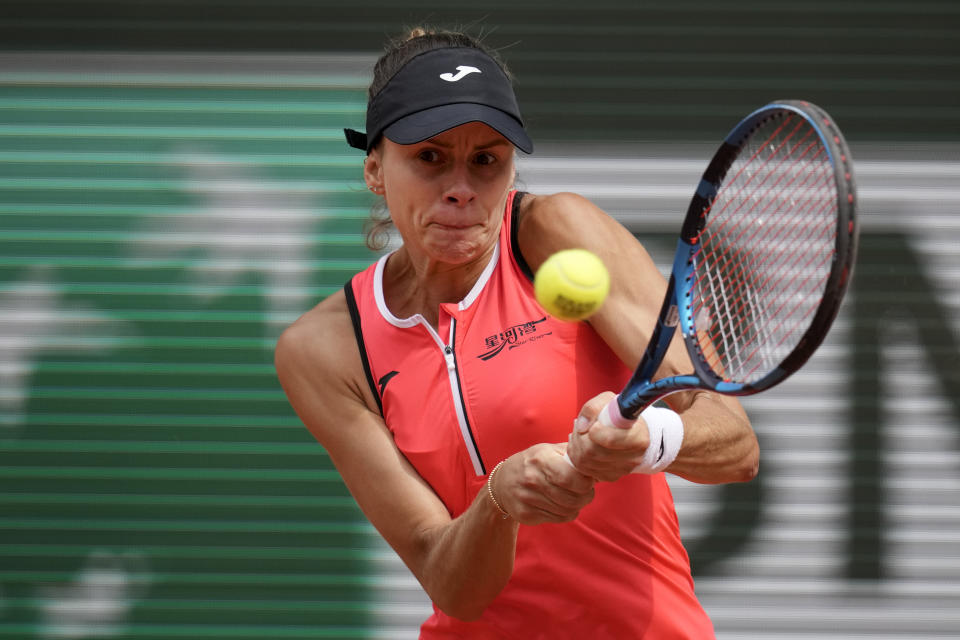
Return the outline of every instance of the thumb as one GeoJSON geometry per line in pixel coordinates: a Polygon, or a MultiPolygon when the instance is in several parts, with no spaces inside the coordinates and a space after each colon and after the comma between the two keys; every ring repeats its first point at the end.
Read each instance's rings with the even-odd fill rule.
{"type": "Polygon", "coordinates": [[[606,426],[605,421],[601,418],[601,414],[605,411],[607,404],[615,397],[613,393],[608,391],[600,394],[587,401],[581,408],[578,416],[574,422],[573,433],[580,434],[584,434],[590,430],[594,422],[599,420],[601,425],[606,426]]]}
{"type": "Polygon", "coordinates": [[[589,430],[592,423],[592,420],[581,413],[575,420],[573,429],[574,433],[581,434],[585,433],[589,430]]]}

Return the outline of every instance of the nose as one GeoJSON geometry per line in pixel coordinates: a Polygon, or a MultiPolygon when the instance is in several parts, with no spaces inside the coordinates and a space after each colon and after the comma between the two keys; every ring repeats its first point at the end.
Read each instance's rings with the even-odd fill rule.
{"type": "Polygon", "coordinates": [[[448,191],[445,198],[448,203],[458,206],[464,206],[469,203],[475,198],[475,194],[467,190],[458,190],[460,189],[448,191]]]}
{"type": "Polygon", "coordinates": [[[472,185],[469,174],[466,170],[460,169],[452,172],[450,181],[444,192],[443,197],[447,203],[457,206],[465,206],[474,200],[477,196],[476,191],[472,185]]]}

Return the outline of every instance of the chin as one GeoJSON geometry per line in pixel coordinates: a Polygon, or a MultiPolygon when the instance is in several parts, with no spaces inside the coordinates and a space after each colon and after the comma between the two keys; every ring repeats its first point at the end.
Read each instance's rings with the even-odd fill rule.
{"type": "Polygon", "coordinates": [[[458,245],[448,246],[433,253],[435,259],[441,262],[453,265],[462,265],[471,263],[484,258],[488,253],[485,247],[474,244],[456,244],[458,245]]]}
{"type": "Polygon", "coordinates": [[[444,233],[444,237],[428,245],[432,256],[440,261],[452,264],[465,264],[480,258],[487,254],[492,244],[486,236],[475,228],[444,233]]]}

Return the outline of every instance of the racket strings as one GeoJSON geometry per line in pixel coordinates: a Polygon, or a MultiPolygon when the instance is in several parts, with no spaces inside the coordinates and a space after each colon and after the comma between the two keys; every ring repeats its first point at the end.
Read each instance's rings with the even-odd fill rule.
{"type": "MultiPolygon", "coordinates": [[[[714,271],[716,272],[731,269],[737,272],[737,276],[743,276],[742,272],[752,272],[765,266],[757,261],[758,256],[762,259],[770,254],[762,255],[756,252],[752,254],[748,253],[743,248],[747,246],[743,241],[743,235],[750,229],[744,225],[742,230],[738,236],[728,243],[732,246],[742,247],[736,250],[727,252],[720,252],[721,256],[715,256],[710,250],[705,254],[704,259],[718,259],[714,271]]],[[[783,242],[782,232],[791,228],[789,224],[778,225],[775,235],[767,238],[767,242],[783,242]]],[[[743,277],[738,277],[733,280],[738,286],[726,293],[730,295],[735,296],[740,294],[740,288],[748,281],[743,277]]],[[[795,225],[795,229],[803,229],[802,225],[795,225]]],[[[717,232],[722,234],[724,230],[722,228],[717,232]]],[[[751,209],[747,214],[751,214],[755,211],[751,209]]],[[[766,283],[761,283],[760,288],[763,288],[766,283]]],[[[716,237],[716,233],[711,237],[716,237]]]]}
{"type": "MultiPolygon", "coordinates": [[[[756,321],[755,328],[761,328],[771,325],[768,330],[770,336],[781,336],[780,342],[775,342],[775,338],[770,337],[753,341],[752,348],[740,356],[740,378],[752,379],[757,372],[765,374],[778,364],[783,358],[775,359],[778,353],[769,346],[782,347],[789,336],[791,326],[807,325],[804,321],[818,308],[816,304],[786,306],[788,301],[784,300],[780,307],[770,310],[764,314],[754,314],[750,316],[756,321]]],[[[791,283],[787,284],[796,288],[822,289],[827,274],[819,281],[815,282],[809,278],[798,288],[791,283]]],[[[801,268],[816,267],[812,260],[801,268]]],[[[791,350],[795,343],[791,343],[791,350]]]]}
{"type": "MultiPolygon", "coordinates": [[[[735,270],[737,276],[734,280],[736,287],[728,291],[728,295],[739,296],[740,290],[747,282],[746,273],[767,273],[767,279],[758,283],[758,289],[765,289],[770,287],[779,270],[794,268],[790,271],[796,276],[800,271],[794,263],[786,263],[770,268],[768,264],[771,253],[754,252],[750,254],[741,249],[728,254],[714,271],[721,271],[728,268],[735,270]]],[[[785,224],[778,225],[776,232],[765,239],[769,243],[776,243],[781,245],[796,244],[810,241],[809,235],[817,231],[801,224],[793,224],[795,220],[784,220],[785,224]],[[783,236],[794,231],[801,234],[807,232],[808,237],[792,238],[783,236]]],[[[801,210],[794,212],[777,212],[786,215],[794,215],[799,219],[805,215],[806,211],[801,210]]],[[[742,232],[733,244],[742,245],[742,232]]],[[[813,188],[808,184],[801,184],[801,188],[813,188]]],[[[743,328],[738,325],[734,329],[739,330],[743,328]]],[[[744,316],[735,312],[734,315],[744,316]]]]}
{"type": "Polygon", "coordinates": [[[828,154],[815,130],[804,119],[787,117],[772,118],[758,128],[731,167],[708,213],[697,256],[691,311],[701,351],[710,368],[723,379],[749,383],[766,375],[794,349],[806,330],[822,296],[829,275],[836,239],[836,190],[833,168],[828,154]]]}
{"type": "MultiPolygon", "coordinates": [[[[741,291],[730,287],[722,293],[726,300],[720,309],[717,327],[710,336],[711,344],[717,342],[719,336],[723,336],[724,350],[714,353],[712,366],[739,380],[750,380],[757,371],[761,377],[771,370],[794,345],[796,341],[786,344],[792,335],[791,326],[798,326],[816,308],[815,304],[800,305],[792,304],[791,295],[770,296],[770,291],[797,291],[796,296],[810,296],[811,290],[818,296],[826,276],[826,271],[819,279],[808,275],[822,265],[829,267],[829,256],[818,263],[809,257],[802,263],[797,260],[786,262],[776,271],[770,272],[767,277],[744,288],[743,283],[750,281],[741,274],[739,281],[741,291]],[[778,353],[776,347],[787,346],[786,352],[778,353]],[[719,367],[721,357],[727,360],[719,367]]],[[[751,273],[745,268],[744,273],[751,273]]]]}
{"type": "MultiPolygon", "coordinates": [[[[757,145],[758,149],[743,163],[731,182],[737,186],[739,193],[747,193],[748,189],[757,192],[764,190],[771,193],[787,173],[781,169],[788,158],[786,154],[780,155],[779,166],[773,171],[758,172],[752,169],[765,145],[757,145]],[[767,180],[772,176],[777,176],[777,182],[773,185],[767,185],[767,180]],[[750,183],[759,176],[761,182],[755,185],[750,183]],[[745,173],[746,179],[742,180],[745,173]]],[[[736,200],[740,206],[736,208],[725,211],[723,215],[712,218],[713,228],[711,234],[716,237],[730,235],[725,226],[730,222],[736,223],[744,220],[744,216],[755,214],[757,209],[763,201],[758,197],[736,200]],[[751,208],[746,211],[742,211],[742,205],[747,202],[751,203],[751,208]]],[[[803,123],[802,120],[786,137],[777,149],[778,150],[791,139],[803,123]]],[[[817,147],[818,140],[814,139],[808,143],[803,154],[798,157],[802,158],[810,149],[817,147]]],[[[777,128],[765,144],[771,144],[772,138],[784,130],[785,124],[777,128]]],[[[708,215],[718,203],[718,197],[707,213],[708,215]]],[[[720,199],[720,209],[723,210],[727,203],[720,199]]],[[[742,234],[750,230],[749,226],[744,225],[742,234]]],[[[809,138],[813,130],[808,130],[805,139],[809,138]]],[[[796,173],[792,178],[796,180],[796,173]]]]}
{"type": "MultiPolygon", "coordinates": [[[[777,271],[768,271],[766,279],[748,277],[752,272],[749,265],[739,270],[743,273],[734,274],[734,283],[719,294],[713,293],[716,300],[725,299],[725,304],[718,306],[718,329],[709,337],[712,343],[716,343],[718,334],[723,336],[723,350],[714,354],[715,366],[721,356],[727,358],[722,370],[730,376],[749,380],[754,372],[759,371],[762,375],[776,365],[780,355],[773,348],[783,345],[790,335],[789,324],[803,321],[815,307],[809,304],[805,308],[791,305],[790,296],[770,296],[770,290],[802,290],[817,286],[819,280],[804,274],[816,266],[816,262],[808,258],[803,264],[796,260],[784,262],[777,271]]],[[[765,267],[753,260],[754,270],[765,267]]]]}
{"type": "MultiPolygon", "coordinates": [[[[762,267],[755,259],[758,253],[750,254],[745,250],[748,245],[743,242],[743,235],[750,230],[749,225],[742,225],[742,231],[731,240],[727,241],[725,246],[741,247],[735,250],[714,252],[707,250],[704,259],[711,260],[717,259],[712,273],[721,273],[728,269],[736,271],[735,277],[730,280],[734,287],[723,292],[722,296],[713,296],[719,300],[738,300],[742,303],[749,302],[752,309],[755,296],[742,295],[742,287],[748,281],[744,276],[762,267]]],[[[709,238],[716,238],[728,232],[726,222],[742,220],[744,215],[754,215],[759,201],[753,200],[751,208],[747,211],[737,208],[720,217],[720,223],[701,247],[709,243],[709,238]]],[[[729,311],[727,315],[732,318],[740,318],[741,322],[732,327],[738,333],[743,330],[742,321],[748,317],[743,311],[743,306],[729,311]]],[[[765,173],[761,183],[768,192],[778,187],[786,173],[778,170],[777,182],[771,186],[766,185],[767,179],[772,173],[765,173]]],[[[781,231],[788,229],[790,225],[779,225],[775,236],[769,237],[768,241],[777,240],[776,235],[781,235],[781,231]]],[[[807,146],[801,157],[811,149],[816,147],[815,141],[811,141],[807,146]]],[[[797,181],[798,174],[793,174],[790,183],[797,181]]],[[[756,159],[758,151],[751,156],[749,163],[756,159]]],[[[737,175],[742,175],[746,166],[746,162],[737,175]]],[[[798,129],[794,129],[787,138],[788,141],[798,129]]],[[[749,183],[757,173],[750,173],[749,183]]],[[[760,289],[764,288],[768,283],[760,283],[760,289]]],[[[786,161],[786,157],[782,157],[780,165],[786,161]]],[[[809,138],[809,130],[804,138],[809,138]]],[[[781,132],[782,127],[774,133],[781,132]]],[[[698,275],[705,273],[702,269],[698,275]]]]}

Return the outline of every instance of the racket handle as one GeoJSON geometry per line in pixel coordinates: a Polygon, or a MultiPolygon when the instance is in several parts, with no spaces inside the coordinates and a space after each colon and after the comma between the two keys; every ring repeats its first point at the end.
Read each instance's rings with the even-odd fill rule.
{"type": "MultiPolygon", "coordinates": [[[[635,420],[623,417],[617,401],[619,396],[615,396],[601,411],[597,417],[597,422],[606,427],[612,427],[625,429],[629,429],[633,424],[635,420]]],[[[572,468],[574,466],[567,452],[564,452],[563,457],[572,468]]]]}
{"type": "Polygon", "coordinates": [[[631,428],[636,419],[624,417],[621,412],[618,401],[619,396],[615,396],[598,415],[597,420],[603,426],[625,429],[631,428]]]}
{"type": "MultiPolygon", "coordinates": [[[[682,420],[677,413],[669,409],[649,406],[640,414],[646,422],[651,441],[641,463],[634,469],[632,473],[655,473],[665,470],[676,458],[681,448],[684,432],[682,420]]],[[[616,396],[597,416],[597,422],[603,426],[627,429],[631,427],[636,420],[622,417],[616,396]]],[[[574,465],[565,451],[563,457],[573,468],[574,465]]]]}

